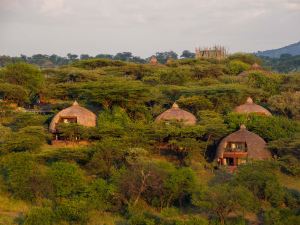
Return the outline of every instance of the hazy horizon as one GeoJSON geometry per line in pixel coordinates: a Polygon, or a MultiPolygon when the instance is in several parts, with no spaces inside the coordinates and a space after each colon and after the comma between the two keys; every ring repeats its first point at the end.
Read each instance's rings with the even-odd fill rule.
{"type": "Polygon", "coordinates": [[[39,54],[55,54],[64,56],[68,53],[93,55],[100,54],[113,54],[128,51],[138,56],[147,57],[157,52],[173,50],[179,54],[184,50],[194,51],[195,47],[212,46],[216,44],[225,46],[231,52],[254,52],[282,47],[300,41],[300,30],[296,29],[300,20],[300,0],[294,0],[229,0],[225,1],[217,0],[206,1],[202,0],[154,0],[150,1],[140,0],[88,0],[84,1],[74,0],[0,0],[0,55],[18,56],[22,54],[28,55],[39,54]]]}

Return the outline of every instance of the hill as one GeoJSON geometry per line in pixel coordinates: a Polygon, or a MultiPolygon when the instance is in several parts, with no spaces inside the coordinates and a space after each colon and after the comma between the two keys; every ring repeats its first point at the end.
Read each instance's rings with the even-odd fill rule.
{"type": "Polygon", "coordinates": [[[280,58],[280,56],[284,54],[288,54],[293,56],[300,55],[300,41],[298,42],[281,48],[269,50],[263,51],[259,51],[255,54],[258,56],[261,56],[273,58],[280,58]]]}

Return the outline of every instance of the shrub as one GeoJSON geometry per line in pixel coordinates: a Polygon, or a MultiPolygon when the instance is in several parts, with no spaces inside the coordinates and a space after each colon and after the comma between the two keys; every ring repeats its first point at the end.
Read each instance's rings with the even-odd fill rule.
{"type": "Polygon", "coordinates": [[[35,207],[31,209],[25,219],[24,224],[25,225],[50,225],[54,224],[54,215],[53,211],[49,208],[47,208],[35,207]]]}
{"type": "Polygon", "coordinates": [[[237,75],[246,70],[250,68],[249,64],[247,64],[239,60],[233,60],[231,61],[230,61],[228,65],[230,73],[233,75],[237,75]]]}
{"type": "Polygon", "coordinates": [[[57,162],[52,164],[48,173],[48,176],[52,184],[55,196],[56,197],[60,198],[61,197],[70,197],[74,196],[79,195],[83,192],[84,188],[84,180],[83,175],[81,171],[78,167],[77,165],[69,163],[61,162],[57,162]]]}

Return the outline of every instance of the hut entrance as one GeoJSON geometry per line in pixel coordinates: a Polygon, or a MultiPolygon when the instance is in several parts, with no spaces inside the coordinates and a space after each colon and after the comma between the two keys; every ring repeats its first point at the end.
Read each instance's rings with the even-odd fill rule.
{"type": "Polygon", "coordinates": [[[234,158],[226,158],[226,164],[229,166],[235,166],[234,160],[235,162],[234,158]]]}

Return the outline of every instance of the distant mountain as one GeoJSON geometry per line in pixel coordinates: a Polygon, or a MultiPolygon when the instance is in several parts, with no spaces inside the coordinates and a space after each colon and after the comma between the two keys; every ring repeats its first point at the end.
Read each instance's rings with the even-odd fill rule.
{"type": "Polygon", "coordinates": [[[293,56],[298,55],[300,55],[300,41],[294,44],[288,45],[288,46],[277,49],[262,51],[258,51],[255,55],[262,56],[273,58],[281,58],[279,57],[283,54],[288,54],[293,56]]]}

